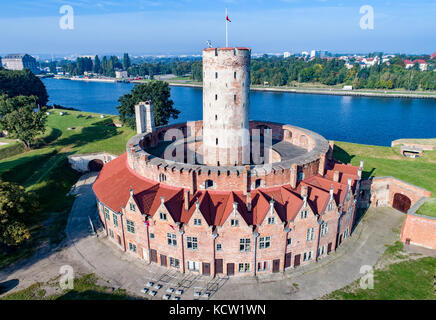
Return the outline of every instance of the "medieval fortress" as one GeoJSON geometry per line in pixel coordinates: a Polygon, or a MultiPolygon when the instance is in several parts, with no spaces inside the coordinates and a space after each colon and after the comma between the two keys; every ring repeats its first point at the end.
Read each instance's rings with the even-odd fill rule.
{"type": "Polygon", "coordinates": [[[154,263],[183,272],[193,272],[205,275],[251,275],[283,271],[316,261],[335,251],[340,244],[350,236],[355,220],[363,163],[359,167],[337,163],[332,158],[333,144],[314,132],[290,125],[263,121],[249,121],[250,48],[208,48],[203,51],[203,120],[159,127],[154,126],[152,100],[136,105],[137,135],[129,140],[124,154],[104,165],[93,187],[98,200],[100,219],[105,227],[107,236],[123,250],[149,263],[154,263]]]}

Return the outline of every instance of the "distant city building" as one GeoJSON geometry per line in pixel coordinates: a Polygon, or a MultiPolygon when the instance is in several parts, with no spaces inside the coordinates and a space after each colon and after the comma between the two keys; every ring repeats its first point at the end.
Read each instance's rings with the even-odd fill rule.
{"type": "Polygon", "coordinates": [[[39,73],[40,71],[37,64],[36,59],[31,56],[27,54],[10,54],[1,59],[1,64],[5,69],[12,70],[19,70],[28,69],[34,73],[39,73]]]}
{"type": "Polygon", "coordinates": [[[436,52],[434,53],[431,54],[431,59],[436,59],[436,52]]]}
{"type": "Polygon", "coordinates": [[[117,79],[127,78],[128,76],[128,75],[127,71],[115,71],[115,75],[117,79]]]}
{"type": "Polygon", "coordinates": [[[307,51],[302,51],[301,54],[303,56],[308,56],[309,54],[309,52],[307,51]]]}
{"type": "Polygon", "coordinates": [[[413,61],[409,60],[405,59],[407,60],[403,60],[406,69],[412,68],[415,64],[418,64],[421,71],[426,71],[428,66],[426,61],[421,59],[417,59],[413,61]]]}
{"type": "Polygon", "coordinates": [[[284,52],[283,55],[284,58],[287,58],[291,56],[291,53],[289,52],[284,52]]]}

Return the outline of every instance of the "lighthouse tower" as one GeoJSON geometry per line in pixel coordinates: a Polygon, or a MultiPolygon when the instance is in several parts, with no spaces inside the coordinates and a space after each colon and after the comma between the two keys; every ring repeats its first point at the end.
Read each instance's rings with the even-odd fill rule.
{"type": "Polygon", "coordinates": [[[249,121],[248,117],[249,111],[250,61],[250,48],[208,48],[203,50],[203,161],[205,165],[220,166],[230,166],[248,164],[250,160],[249,145],[249,121]]]}

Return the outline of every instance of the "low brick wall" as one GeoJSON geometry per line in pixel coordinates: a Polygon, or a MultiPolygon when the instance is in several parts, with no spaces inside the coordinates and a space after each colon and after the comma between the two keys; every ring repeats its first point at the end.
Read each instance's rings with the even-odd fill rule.
{"type": "Polygon", "coordinates": [[[420,246],[436,250],[436,218],[420,215],[409,213],[407,216],[402,228],[401,235],[401,241],[407,244],[411,244],[420,246]]]}

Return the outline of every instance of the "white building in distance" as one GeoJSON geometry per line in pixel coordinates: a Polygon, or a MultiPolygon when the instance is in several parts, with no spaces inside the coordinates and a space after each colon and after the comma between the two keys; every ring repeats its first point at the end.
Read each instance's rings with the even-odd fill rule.
{"type": "Polygon", "coordinates": [[[10,54],[1,59],[1,64],[5,69],[10,70],[19,70],[28,69],[34,73],[39,73],[40,71],[37,64],[36,59],[31,56],[27,54],[10,54]]]}

